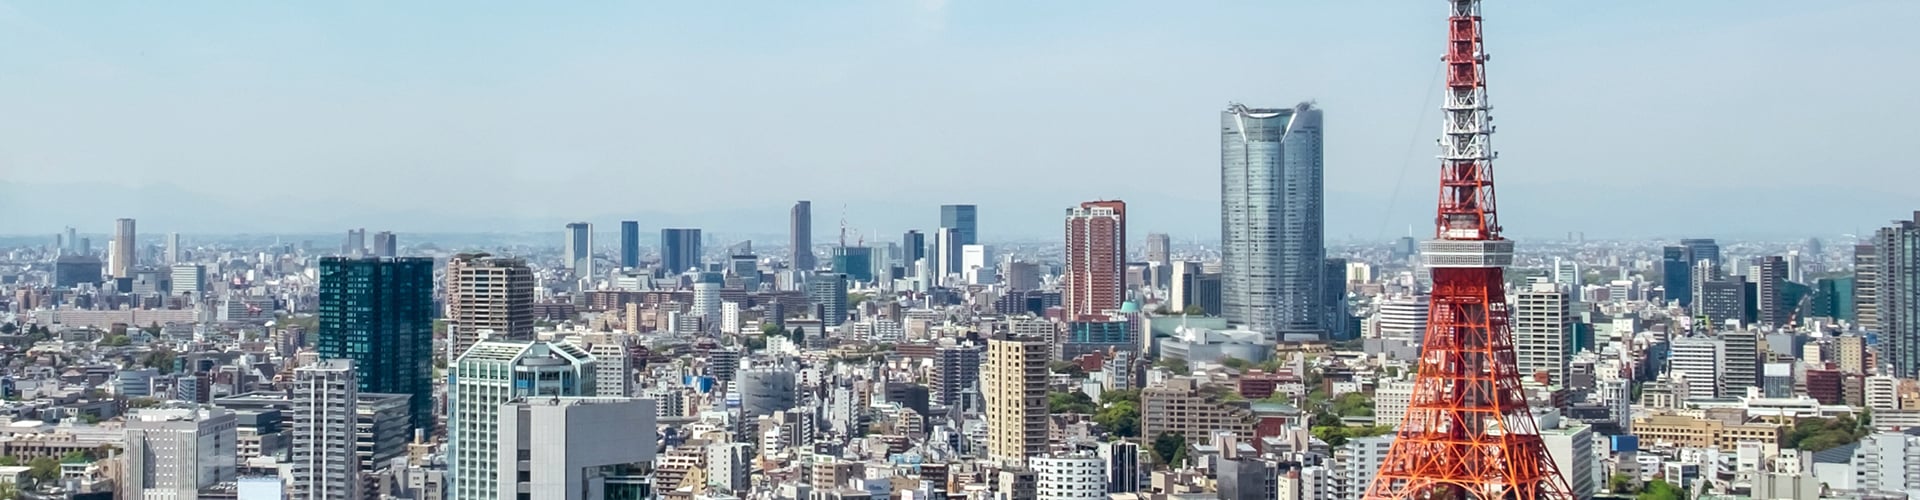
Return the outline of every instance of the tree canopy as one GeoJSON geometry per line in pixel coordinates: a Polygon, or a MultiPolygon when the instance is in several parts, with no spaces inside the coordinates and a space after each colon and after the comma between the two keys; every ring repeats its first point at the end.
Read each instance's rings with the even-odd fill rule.
{"type": "Polygon", "coordinates": [[[1183,435],[1168,432],[1162,433],[1155,438],[1151,447],[1159,463],[1171,466],[1176,466],[1185,459],[1185,450],[1186,440],[1183,435]]]}

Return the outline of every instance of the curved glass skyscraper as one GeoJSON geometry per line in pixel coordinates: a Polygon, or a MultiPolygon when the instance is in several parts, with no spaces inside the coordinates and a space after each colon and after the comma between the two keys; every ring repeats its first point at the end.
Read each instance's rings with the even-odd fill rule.
{"type": "Polygon", "coordinates": [[[1323,293],[1324,230],[1322,128],[1321,111],[1307,102],[1290,109],[1256,109],[1234,104],[1222,113],[1221,132],[1221,227],[1223,259],[1222,314],[1229,322],[1284,338],[1326,337],[1329,312],[1323,293]]]}

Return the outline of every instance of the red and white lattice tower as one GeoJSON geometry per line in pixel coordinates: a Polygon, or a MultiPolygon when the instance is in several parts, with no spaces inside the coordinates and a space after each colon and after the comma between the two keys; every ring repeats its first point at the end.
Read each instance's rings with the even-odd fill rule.
{"type": "Polygon", "coordinates": [[[1512,263],[1513,244],[1501,236],[1496,214],[1491,161],[1496,157],[1489,142],[1493,130],[1487,100],[1479,0],[1449,0],[1448,48],[1443,58],[1446,68],[1441,185],[1436,222],[1436,238],[1423,244],[1423,253],[1434,282],[1429,318],[1411,402],[1388,455],[1366,494],[1366,499],[1573,499],[1570,487],[1550,458],[1521,388],[1505,295],[1503,269],[1512,263]]]}

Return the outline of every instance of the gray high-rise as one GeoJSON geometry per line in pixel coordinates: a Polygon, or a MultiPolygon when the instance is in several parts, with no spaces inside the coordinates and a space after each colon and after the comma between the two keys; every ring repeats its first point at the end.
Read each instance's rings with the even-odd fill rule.
{"type": "Polygon", "coordinates": [[[584,222],[575,222],[566,225],[567,232],[564,244],[563,260],[566,268],[573,271],[576,277],[592,276],[592,224],[584,222]]]}
{"type": "Polygon", "coordinates": [[[1885,359],[1892,369],[1891,375],[1902,378],[1920,378],[1920,211],[1916,211],[1912,221],[1895,221],[1891,226],[1879,229],[1873,239],[1876,265],[1875,296],[1879,330],[1886,354],[1885,359]]]}
{"type": "Polygon", "coordinates": [[[1322,283],[1324,266],[1322,113],[1309,102],[1287,109],[1253,109],[1235,103],[1221,114],[1221,224],[1223,263],[1222,313],[1229,322],[1284,338],[1325,337],[1328,314],[1322,283]]]}
{"type": "Polygon", "coordinates": [[[790,232],[793,268],[799,270],[814,270],[817,264],[812,243],[812,217],[810,201],[801,200],[795,203],[791,210],[790,232]]]}

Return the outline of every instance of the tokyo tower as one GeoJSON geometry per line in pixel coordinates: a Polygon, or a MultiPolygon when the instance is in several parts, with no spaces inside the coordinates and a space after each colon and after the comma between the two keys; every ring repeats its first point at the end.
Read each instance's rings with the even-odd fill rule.
{"type": "Polygon", "coordinates": [[[1429,320],[1409,408],[1388,454],[1364,499],[1572,499],[1571,489],[1550,458],[1522,391],[1505,297],[1503,268],[1512,262],[1513,244],[1501,236],[1496,213],[1491,162],[1496,156],[1489,143],[1493,128],[1489,114],[1479,0],[1451,0],[1445,53],[1446,83],[1436,238],[1423,244],[1423,254],[1433,279],[1429,320]]]}

